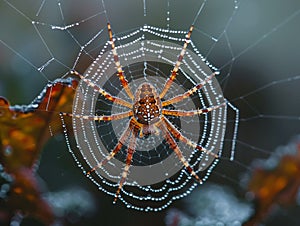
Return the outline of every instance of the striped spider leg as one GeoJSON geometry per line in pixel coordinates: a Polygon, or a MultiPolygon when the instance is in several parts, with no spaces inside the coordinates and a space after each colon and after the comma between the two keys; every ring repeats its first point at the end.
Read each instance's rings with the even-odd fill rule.
{"type": "Polygon", "coordinates": [[[107,24],[107,25],[109,36],[109,42],[110,42],[113,54],[114,61],[117,68],[117,74],[121,83],[127,94],[130,98],[132,100],[134,99],[134,95],[133,95],[131,90],[129,86],[128,87],[128,82],[124,74],[124,72],[120,63],[118,55],[116,50],[115,45],[113,38],[113,36],[110,23],[107,24]]]}
{"type": "Polygon", "coordinates": [[[171,105],[171,104],[179,102],[187,98],[192,95],[199,90],[208,82],[218,73],[216,72],[214,72],[204,80],[197,84],[195,86],[188,90],[184,93],[171,98],[171,99],[166,100],[162,102],[162,106],[164,107],[165,106],[171,105]]]}
{"type": "Polygon", "coordinates": [[[171,85],[175,79],[180,66],[187,48],[188,44],[189,44],[191,35],[194,28],[194,26],[192,25],[189,30],[188,35],[187,33],[186,38],[183,47],[175,65],[173,69],[169,78],[165,84],[163,89],[159,96],[161,100],[163,98],[171,86],[171,85]]]}

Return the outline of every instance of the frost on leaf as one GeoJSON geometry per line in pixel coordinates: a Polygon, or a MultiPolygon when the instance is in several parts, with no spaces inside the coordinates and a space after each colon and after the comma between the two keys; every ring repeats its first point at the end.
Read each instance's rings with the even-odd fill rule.
{"type": "MultiPolygon", "coordinates": [[[[0,206],[0,225],[8,224],[15,215],[20,213],[27,216],[35,217],[46,224],[50,224],[53,220],[53,213],[47,202],[41,196],[40,189],[36,180],[35,171],[43,146],[51,136],[61,132],[61,125],[59,115],[60,111],[71,112],[74,90],[78,82],[69,78],[64,80],[60,79],[48,84],[36,99],[30,105],[13,106],[4,98],[0,96],[0,165],[2,170],[0,184],[1,189],[0,206]]],[[[71,121],[66,120],[66,124],[71,121]]]]}

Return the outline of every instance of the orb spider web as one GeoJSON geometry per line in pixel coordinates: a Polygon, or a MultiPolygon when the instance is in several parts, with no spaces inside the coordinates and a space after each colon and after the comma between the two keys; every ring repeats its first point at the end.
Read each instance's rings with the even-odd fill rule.
{"type": "MultiPolygon", "coordinates": [[[[168,42],[151,39],[138,38],[116,47],[110,24],[107,23],[109,42],[103,47],[111,46],[111,51],[102,52],[83,74],[75,70],[70,73],[80,78],[80,83],[76,91],[72,113],[61,112],[62,121],[65,128],[64,117],[72,117],[74,134],[79,152],[73,150],[65,129],[65,134],[68,147],[80,168],[102,191],[114,197],[113,203],[120,199],[127,207],[144,211],[156,211],[164,209],[175,200],[183,197],[190,193],[198,184],[202,184],[208,177],[221,155],[226,126],[227,109],[228,105],[235,111],[237,117],[238,111],[223,96],[221,89],[215,77],[218,73],[217,69],[187,48],[189,43],[195,48],[190,39],[193,29],[192,25],[184,39],[177,39],[184,42],[183,46],[168,42]],[[172,71],[168,75],[163,71],[172,71]],[[173,57],[178,57],[176,62],[173,57]]],[[[159,32],[166,32],[146,25],[136,31],[117,40],[131,38],[140,31],[147,32],[151,35],[160,36],[159,32]]]]}

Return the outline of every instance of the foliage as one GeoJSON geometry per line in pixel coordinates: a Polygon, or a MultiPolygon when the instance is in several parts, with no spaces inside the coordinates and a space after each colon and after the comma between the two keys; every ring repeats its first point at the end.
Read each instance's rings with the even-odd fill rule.
{"type": "MultiPolygon", "coordinates": [[[[16,213],[19,213],[37,218],[46,224],[50,224],[54,220],[52,211],[47,202],[41,197],[41,193],[36,179],[35,172],[44,145],[51,136],[61,132],[61,125],[59,115],[59,111],[71,112],[72,100],[73,102],[74,89],[77,85],[77,81],[70,79],[63,80],[57,80],[53,83],[49,83],[37,98],[29,106],[10,106],[10,103],[3,97],[0,98],[0,145],[1,149],[0,156],[0,162],[4,169],[6,174],[11,175],[11,180],[3,179],[2,188],[5,183],[5,189],[9,189],[6,197],[2,197],[0,204],[0,225],[7,224],[16,213]]],[[[70,119],[65,121],[70,124],[70,119]]]]}

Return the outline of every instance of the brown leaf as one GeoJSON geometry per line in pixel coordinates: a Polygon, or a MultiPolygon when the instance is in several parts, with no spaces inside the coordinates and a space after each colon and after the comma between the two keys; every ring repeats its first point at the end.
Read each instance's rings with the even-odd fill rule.
{"type": "MultiPolygon", "coordinates": [[[[0,214],[0,223],[4,221],[1,216],[12,216],[17,212],[19,212],[36,217],[48,225],[53,219],[53,215],[49,206],[41,197],[34,173],[34,167],[38,160],[41,154],[42,148],[47,140],[53,135],[60,133],[62,128],[59,112],[71,112],[74,93],[78,83],[76,80],[70,79],[58,80],[48,85],[34,101],[30,105],[18,106],[10,106],[9,102],[4,98],[0,96],[0,148],[1,146],[0,161],[1,165],[4,166],[4,170],[12,176],[13,180],[9,194],[5,201],[0,202],[1,208],[9,212],[0,214]]],[[[64,119],[65,123],[70,124],[71,119],[64,119]]]]}

